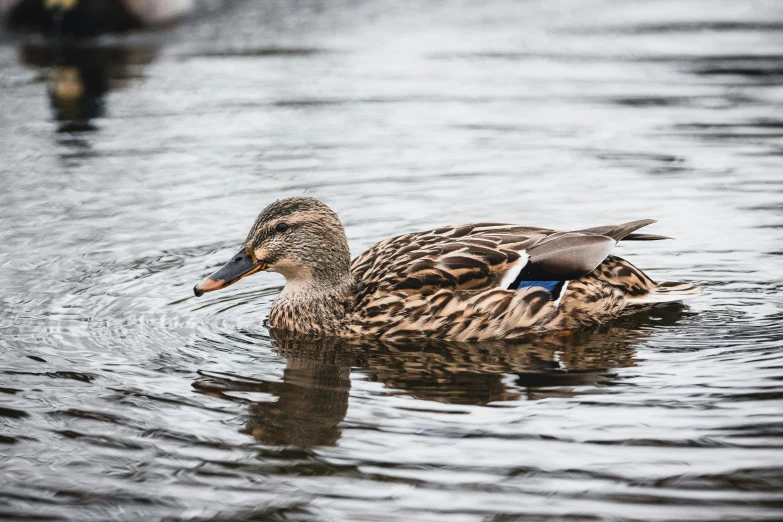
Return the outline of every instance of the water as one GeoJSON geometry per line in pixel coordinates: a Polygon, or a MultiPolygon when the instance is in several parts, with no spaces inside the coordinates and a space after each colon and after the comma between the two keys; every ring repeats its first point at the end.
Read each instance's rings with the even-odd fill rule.
{"type": "Polygon", "coordinates": [[[565,520],[779,520],[783,509],[783,245],[783,5],[774,1],[687,1],[293,2],[205,2],[177,28],[102,39],[96,48],[46,50],[36,38],[0,37],[0,518],[50,520],[565,520]],[[190,288],[234,254],[260,208],[277,198],[304,194],[320,198],[340,213],[355,255],[384,237],[440,225],[490,220],[575,229],[644,218],[660,220],[648,232],[675,236],[676,241],[620,245],[617,251],[658,279],[693,281],[707,289],[703,296],[568,337],[553,336],[522,345],[458,345],[308,344],[270,332],[261,324],[283,282],[274,274],[258,274],[222,292],[195,299],[190,288]]]}

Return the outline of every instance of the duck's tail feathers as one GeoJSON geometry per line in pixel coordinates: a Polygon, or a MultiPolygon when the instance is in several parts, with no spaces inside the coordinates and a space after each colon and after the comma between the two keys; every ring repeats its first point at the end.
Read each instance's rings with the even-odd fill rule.
{"type": "Polygon", "coordinates": [[[632,306],[638,306],[679,301],[704,293],[701,288],[686,282],[661,282],[656,284],[655,288],[648,293],[637,297],[628,297],[628,304],[632,306]]]}
{"type": "Polygon", "coordinates": [[[620,224],[590,228],[576,231],[591,234],[597,234],[610,237],[616,241],[627,240],[633,240],[642,241],[672,239],[666,236],[652,234],[634,233],[637,230],[656,222],[655,220],[647,219],[620,224]]]}
{"type": "Polygon", "coordinates": [[[669,240],[674,238],[661,235],[652,234],[636,233],[632,233],[622,238],[623,241],[628,241],[630,240],[639,241],[669,240]]]}

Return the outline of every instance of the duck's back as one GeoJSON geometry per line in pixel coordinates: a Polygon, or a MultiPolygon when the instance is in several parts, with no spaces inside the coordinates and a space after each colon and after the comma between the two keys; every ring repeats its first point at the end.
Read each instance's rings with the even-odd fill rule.
{"type": "Polygon", "coordinates": [[[527,249],[555,231],[549,229],[494,223],[479,223],[470,225],[444,227],[429,231],[405,234],[385,240],[375,245],[352,262],[351,270],[360,285],[362,295],[380,292],[404,291],[408,293],[428,295],[442,289],[449,289],[469,294],[474,294],[498,286],[505,274],[521,261],[527,249]]]}
{"type": "MultiPolygon", "coordinates": [[[[516,337],[543,330],[572,327],[597,322],[618,314],[626,307],[655,294],[660,287],[636,267],[619,258],[608,256],[609,251],[621,239],[652,240],[664,237],[632,232],[653,221],[645,220],[619,225],[559,233],[550,229],[495,223],[483,223],[448,227],[394,237],[378,243],[353,261],[351,269],[356,282],[356,295],[352,328],[356,334],[388,337],[417,335],[459,340],[505,338],[516,337]]],[[[667,300],[678,298],[672,291],[667,300]]]]}

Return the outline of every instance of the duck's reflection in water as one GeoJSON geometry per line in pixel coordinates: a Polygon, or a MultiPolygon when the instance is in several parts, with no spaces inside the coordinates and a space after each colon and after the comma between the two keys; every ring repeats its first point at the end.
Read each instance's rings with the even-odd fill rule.
{"type": "Polygon", "coordinates": [[[233,375],[202,372],[193,385],[199,392],[249,404],[246,431],[263,444],[301,446],[334,445],[340,436],[339,426],[348,411],[351,368],[357,368],[390,389],[397,390],[419,399],[453,404],[484,405],[501,401],[571,396],[612,380],[607,370],[636,365],[636,346],[653,332],[655,326],[672,326],[685,316],[682,305],[673,305],[626,317],[592,331],[562,332],[511,344],[499,341],[478,343],[412,342],[403,344],[374,341],[320,340],[309,339],[287,332],[271,331],[279,352],[287,361],[282,382],[261,380],[233,375]],[[276,402],[254,402],[243,397],[240,392],[264,392],[278,397],[276,402]]]}
{"type": "Polygon", "coordinates": [[[246,432],[265,444],[303,446],[332,445],[341,437],[338,425],[345,417],[348,407],[350,384],[350,375],[353,359],[351,347],[323,340],[299,340],[290,338],[279,342],[280,350],[287,362],[282,382],[261,380],[236,375],[200,372],[201,377],[192,384],[200,392],[239,402],[249,402],[249,408],[246,432]],[[243,392],[266,393],[278,397],[275,402],[254,402],[245,398],[243,392]]]}
{"type": "Polygon", "coordinates": [[[122,89],[140,77],[139,67],[152,63],[158,55],[158,48],[153,46],[118,47],[92,46],[74,43],[66,45],[26,45],[21,48],[20,61],[26,65],[43,69],[46,73],[47,90],[53,112],[54,119],[60,123],[58,130],[62,132],[90,131],[97,129],[91,121],[105,115],[105,96],[108,92],[122,89]]]}

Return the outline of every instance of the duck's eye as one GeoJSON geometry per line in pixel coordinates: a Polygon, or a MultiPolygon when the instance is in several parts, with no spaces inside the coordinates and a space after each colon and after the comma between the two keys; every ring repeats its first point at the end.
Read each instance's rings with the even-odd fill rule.
{"type": "Polygon", "coordinates": [[[286,223],[278,223],[275,228],[275,231],[281,233],[286,231],[289,229],[289,225],[286,223]]]}

